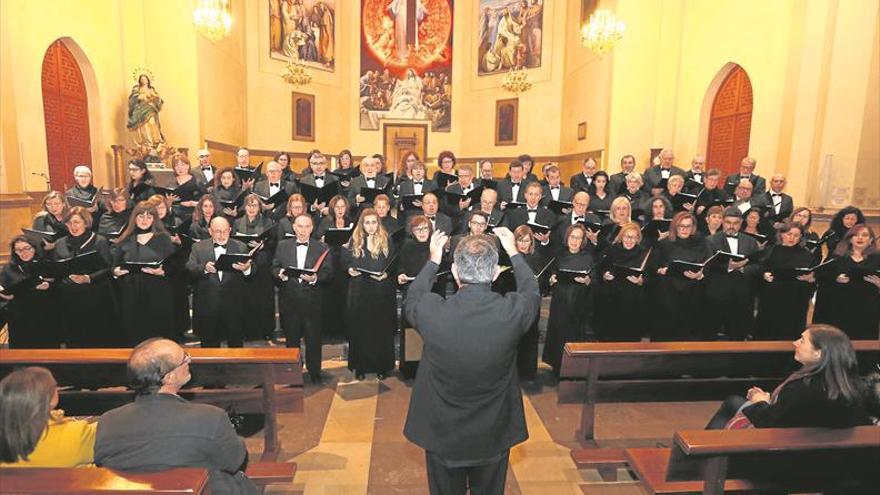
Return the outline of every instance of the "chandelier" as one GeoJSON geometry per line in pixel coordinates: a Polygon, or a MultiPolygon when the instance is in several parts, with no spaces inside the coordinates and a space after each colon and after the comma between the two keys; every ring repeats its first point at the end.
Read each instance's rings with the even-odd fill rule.
{"type": "Polygon", "coordinates": [[[622,38],[625,31],[625,27],[624,23],[616,19],[613,13],[607,10],[598,10],[590,15],[589,22],[582,27],[581,32],[581,43],[586,48],[600,56],[612,50],[622,38]]]}
{"type": "Polygon", "coordinates": [[[231,34],[232,22],[232,17],[229,4],[230,0],[199,0],[197,8],[193,11],[193,22],[198,33],[212,42],[217,42],[227,37],[231,34]]]}
{"type": "Polygon", "coordinates": [[[532,84],[529,80],[528,74],[524,69],[520,68],[515,70],[512,68],[505,76],[502,83],[502,87],[509,92],[519,95],[519,94],[528,90],[531,88],[532,84]]]}
{"type": "Polygon", "coordinates": [[[294,52],[293,58],[288,61],[281,74],[283,80],[288,83],[295,86],[306,85],[312,80],[312,72],[310,68],[300,61],[298,55],[294,52]]]}

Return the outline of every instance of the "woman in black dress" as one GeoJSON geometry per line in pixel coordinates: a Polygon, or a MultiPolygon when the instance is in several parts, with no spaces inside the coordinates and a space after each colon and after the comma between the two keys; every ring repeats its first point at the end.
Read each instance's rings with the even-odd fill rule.
{"type": "Polygon", "coordinates": [[[390,237],[392,236],[403,228],[398,218],[394,217],[390,214],[391,210],[391,199],[385,194],[378,194],[373,203],[373,207],[379,216],[380,221],[390,237]]]}
{"type": "Polygon", "coordinates": [[[79,165],[74,168],[74,186],[67,190],[65,193],[68,203],[79,201],[83,203],[88,203],[91,205],[78,204],[73,205],[84,206],[92,214],[93,220],[93,227],[97,228],[99,220],[105,209],[100,197],[96,197],[99,191],[93,184],[93,177],[91,169],[84,165],[79,165]]]}
{"type": "Polygon", "coordinates": [[[690,212],[680,212],[674,216],[670,228],[670,235],[668,239],[661,241],[653,251],[649,261],[649,271],[652,275],[648,292],[650,321],[652,322],[651,336],[652,340],[692,340],[700,336],[701,316],[701,306],[703,287],[701,282],[704,277],[703,270],[685,270],[680,274],[669,273],[669,266],[674,261],[702,263],[710,256],[709,249],[703,239],[696,235],[696,219],[690,212]]]}
{"type": "MultiPolygon", "coordinates": [[[[57,191],[50,191],[44,198],[42,202],[42,211],[37,214],[32,223],[32,229],[38,231],[59,234],[54,237],[57,239],[67,232],[64,221],[69,208],[63,195],[57,191]]],[[[44,239],[42,242],[41,248],[48,251],[54,249],[54,243],[44,239]]]]}
{"type": "Polygon", "coordinates": [[[647,203],[648,207],[647,211],[648,215],[642,235],[642,243],[645,247],[650,248],[656,246],[658,242],[667,239],[669,235],[668,225],[664,226],[661,224],[653,224],[653,220],[670,220],[674,213],[672,205],[666,197],[662,196],[658,196],[650,199],[647,203]]]}
{"type": "Polygon", "coordinates": [[[349,361],[348,367],[355,372],[357,379],[363,379],[365,374],[375,372],[378,379],[382,379],[395,367],[394,344],[394,335],[396,311],[395,281],[388,273],[394,269],[388,265],[395,257],[393,244],[374,209],[368,208],[362,211],[348,248],[343,251],[343,263],[350,277],[347,301],[347,331],[350,341],[349,361]],[[366,273],[358,269],[374,272],[366,273]]]}
{"type": "Polygon", "coordinates": [[[179,218],[186,218],[192,215],[195,207],[198,203],[198,199],[205,193],[203,184],[202,186],[191,173],[191,165],[187,156],[182,153],[176,153],[172,160],[176,187],[175,191],[179,194],[172,198],[174,215],[179,218]]]}
{"type": "Polygon", "coordinates": [[[847,206],[838,211],[831,220],[829,227],[822,236],[828,249],[828,256],[830,257],[837,245],[847,232],[853,227],[858,224],[865,224],[865,218],[863,212],[858,208],[854,206],[847,206]]]}
{"type": "Polygon", "coordinates": [[[182,219],[174,216],[171,212],[168,199],[164,196],[157,194],[150,197],[149,201],[151,205],[155,207],[159,218],[169,235],[171,240],[175,247],[175,251],[165,262],[166,277],[170,280],[172,289],[173,309],[173,334],[176,340],[180,341],[185,333],[191,329],[191,320],[189,298],[191,291],[189,276],[184,268],[189,257],[191,249],[191,244],[183,240],[180,235],[176,233],[178,228],[182,223],[182,219]]]}
{"type": "Polygon", "coordinates": [[[681,211],[687,211],[693,208],[693,203],[684,203],[679,194],[683,193],[685,182],[684,178],[680,175],[672,175],[667,182],[667,189],[663,191],[661,196],[666,198],[673,206],[674,213],[677,213],[681,211]]]}
{"type": "Polygon", "coordinates": [[[78,255],[96,252],[98,257],[95,263],[56,282],[60,287],[61,313],[69,347],[116,347],[124,345],[126,339],[118,328],[116,304],[110,281],[110,268],[112,261],[109,242],[102,236],[91,231],[91,214],[83,207],[73,207],[68,213],[65,224],[69,233],[57,242],[52,256],[57,260],[67,259],[78,255]]]}
{"type": "Polygon", "coordinates": [[[247,288],[245,292],[244,303],[247,309],[245,335],[246,339],[259,340],[257,339],[269,340],[276,327],[275,322],[275,287],[271,270],[276,242],[273,234],[264,242],[242,236],[259,235],[274,228],[274,223],[262,213],[261,200],[256,194],[249,194],[244,201],[244,214],[234,222],[232,232],[233,237],[247,243],[249,249],[257,249],[254,261],[255,273],[245,281],[247,288]]]}
{"type": "Polygon", "coordinates": [[[859,224],[849,230],[837,245],[832,255],[833,264],[817,276],[826,289],[817,295],[816,306],[825,308],[821,323],[827,323],[838,327],[854,340],[876,340],[880,331],[880,256],[877,249],[875,234],[867,225],[859,224]]]}
{"type": "Polygon", "coordinates": [[[742,232],[755,238],[758,244],[759,249],[764,249],[768,246],[774,244],[773,233],[771,229],[766,226],[762,220],[760,208],[754,207],[746,211],[742,227],[742,232]]]}
{"type": "Polygon", "coordinates": [[[721,231],[722,231],[723,215],[724,209],[720,206],[715,206],[709,207],[706,213],[704,222],[700,222],[698,218],[699,227],[699,233],[705,238],[707,238],[721,231]]]}
{"type": "Polygon", "coordinates": [[[175,247],[159,217],[158,212],[151,202],[145,201],[136,205],[132,212],[129,224],[119,238],[115,249],[112,273],[117,282],[122,328],[126,335],[128,346],[133,347],[145,340],[154,337],[163,337],[176,340],[180,338],[174,330],[173,291],[166,261],[175,251],[175,247]]]}
{"type": "MultiPolygon", "coordinates": [[[[397,285],[401,293],[401,300],[405,300],[409,285],[426,264],[430,257],[429,248],[429,241],[433,231],[430,220],[422,215],[412,215],[408,221],[409,225],[410,236],[404,241],[400,249],[399,261],[397,265],[397,285]]],[[[406,330],[411,326],[406,319],[405,312],[401,312],[399,328],[400,334],[400,371],[405,378],[415,377],[418,361],[406,361],[406,352],[408,335],[406,330]]],[[[443,296],[442,284],[435,283],[432,291],[443,296]]]]}
{"type": "Polygon", "coordinates": [[[813,254],[804,247],[803,236],[804,227],[800,223],[786,222],[778,231],[778,243],[768,249],[764,260],[763,279],[758,291],[758,310],[754,333],[755,340],[786,340],[795,338],[806,325],[809,300],[813,293],[815,278],[812,273],[790,273],[795,269],[808,268],[812,266],[813,254]]]}
{"type": "Polygon", "coordinates": [[[237,177],[232,168],[224,168],[219,171],[214,179],[214,183],[213,194],[220,203],[223,208],[223,214],[231,221],[238,217],[242,209],[242,205],[236,201],[241,193],[241,186],[237,177]]]}
{"type": "Polygon", "coordinates": [[[586,230],[581,224],[573,224],[566,230],[565,247],[559,254],[554,265],[554,272],[550,277],[552,295],[546,336],[544,346],[542,360],[552,367],[554,375],[558,377],[560,371],[564,344],[568,342],[580,342],[588,340],[592,333],[591,322],[592,316],[592,271],[594,263],[593,250],[585,249],[586,241],[586,230]]]}
{"type": "Polygon", "coordinates": [[[96,232],[107,239],[112,240],[116,239],[122,233],[126,226],[130,217],[129,198],[127,191],[124,189],[117,189],[112,192],[109,203],[110,209],[104,212],[99,221],[99,225],[96,232]]]}
{"type": "MultiPolygon", "coordinates": [[[[543,296],[549,293],[549,269],[544,270],[551,261],[548,257],[549,245],[545,247],[535,242],[534,233],[528,225],[521,225],[514,230],[514,238],[516,249],[530,267],[533,273],[538,279],[539,288],[543,296]]],[[[539,326],[540,314],[536,314],[535,318],[526,333],[521,337],[517,351],[517,364],[518,376],[520,380],[533,380],[536,375],[538,360],[539,326]]],[[[510,291],[516,291],[516,283],[514,275],[508,271],[502,274],[496,281],[501,281],[504,287],[495,290],[504,293],[510,291]]],[[[499,253],[502,258],[507,258],[506,252],[502,255],[503,249],[499,249],[499,253]]],[[[470,218],[480,218],[477,214],[470,218]]]]}
{"type": "Polygon", "coordinates": [[[126,189],[129,197],[134,204],[147,199],[155,193],[153,186],[153,177],[151,173],[147,168],[146,163],[140,159],[133,159],[128,162],[129,182],[126,189]]]}
{"type": "Polygon", "coordinates": [[[59,303],[56,288],[35,273],[35,264],[38,260],[38,245],[30,241],[24,236],[16,236],[10,244],[10,261],[0,272],[0,300],[6,301],[10,348],[59,348],[62,341],[61,324],[58,313],[55,309],[59,303]]]}
{"type": "Polygon", "coordinates": [[[594,213],[610,211],[612,202],[617,195],[612,194],[607,190],[609,181],[609,175],[604,171],[600,170],[595,173],[589,190],[590,200],[590,210],[594,213]]]}
{"type": "Polygon", "coordinates": [[[802,226],[802,240],[804,241],[806,249],[810,251],[813,256],[811,266],[818,265],[822,259],[822,250],[819,235],[811,229],[812,213],[810,209],[806,207],[796,207],[787,221],[798,223],[802,226]]]}
{"type": "MultiPolygon", "coordinates": [[[[307,201],[302,194],[296,193],[288,197],[286,215],[277,222],[277,239],[279,242],[287,238],[291,238],[296,237],[293,228],[293,222],[296,217],[307,212],[307,201]]],[[[313,232],[313,237],[316,235],[313,232]]]]}
{"type": "Polygon", "coordinates": [[[340,181],[340,195],[347,197],[350,187],[352,178],[360,175],[356,167],[354,167],[354,163],[351,151],[344,149],[339,154],[337,157],[337,167],[333,170],[331,172],[338,176],[340,181]]]}
{"type": "Polygon", "coordinates": [[[348,277],[343,275],[346,270],[342,263],[342,244],[346,243],[347,239],[342,243],[330,241],[325,234],[332,229],[347,229],[349,234],[353,228],[353,223],[349,216],[349,203],[347,197],[340,194],[332,198],[328,203],[328,215],[324,217],[316,230],[314,236],[328,245],[335,275],[327,288],[327,295],[323,298],[324,310],[324,322],[323,329],[325,342],[332,339],[337,340],[346,340],[345,302],[348,290],[348,277]]]}
{"type": "Polygon", "coordinates": [[[192,214],[192,219],[187,234],[195,243],[201,240],[210,238],[209,226],[212,219],[216,216],[221,214],[220,206],[214,195],[203,195],[199,200],[195,209],[192,214]]]}
{"type": "Polygon", "coordinates": [[[601,283],[596,287],[595,321],[597,338],[601,341],[639,341],[645,331],[645,323],[644,312],[638,309],[644,307],[646,278],[644,270],[650,250],[641,244],[641,230],[636,222],[622,226],[614,243],[605,252],[601,264],[601,269],[597,276],[601,276],[601,283]]]}

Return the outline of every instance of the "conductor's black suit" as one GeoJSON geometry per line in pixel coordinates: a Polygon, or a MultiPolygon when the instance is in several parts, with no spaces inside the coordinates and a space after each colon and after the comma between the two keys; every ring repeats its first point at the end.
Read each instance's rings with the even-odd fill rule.
{"type": "Polygon", "coordinates": [[[409,289],[405,304],[406,316],[419,332],[424,342],[424,351],[413,390],[404,432],[408,439],[426,450],[429,479],[432,494],[464,493],[464,481],[470,477],[471,494],[503,494],[509,449],[528,438],[516,368],[517,346],[536,316],[540,305],[539,287],[531,269],[519,254],[510,257],[518,291],[501,295],[492,291],[490,284],[470,284],[462,286],[456,294],[445,299],[430,291],[439,266],[429,260],[409,289]]]}

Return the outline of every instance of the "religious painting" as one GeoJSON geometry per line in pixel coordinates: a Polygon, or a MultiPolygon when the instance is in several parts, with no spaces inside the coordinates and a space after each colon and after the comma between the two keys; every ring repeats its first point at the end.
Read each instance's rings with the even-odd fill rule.
{"type": "Polygon", "coordinates": [[[479,0],[478,31],[478,75],[487,75],[507,72],[512,69],[540,68],[542,56],[543,7],[544,0],[479,0]]]}
{"type": "Polygon", "coordinates": [[[292,92],[292,139],[300,141],[315,141],[314,117],[315,113],[314,102],[314,95],[292,92]]]}
{"type": "Polygon", "coordinates": [[[518,98],[511,99],[496,100],[495,138],[495,146],[516,145],[517,141],[518,115],[518,98]]]}
{"type": "Polygon", "coordinates": [[[269,34],[270,57],[282,60],[290,59],[303,61],[308,65],[331,71],[335,69],[335,46],[336,0],[267,0],[269,4],[269,34]]]}
{"type": "Polygon", "coordinates": [[[428,121],[433,131],[449,132],[451,124],[451,92],[453,25],[453,5],[451,0],[361,0],[361,67],[359,88],[360,108],[360,130],[378,130],[383,119],[428,121]]]}

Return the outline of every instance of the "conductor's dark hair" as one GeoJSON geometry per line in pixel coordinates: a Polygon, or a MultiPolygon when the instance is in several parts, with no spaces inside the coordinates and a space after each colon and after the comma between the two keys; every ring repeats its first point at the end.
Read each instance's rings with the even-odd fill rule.
{"type": "Polygon", "coordinates": [[[16,462],[20,460],[28,461],[28,455],[33,452],[39,440],[48,426],[52,398],[57,386],[55,379],[47,369],[40,367],[26,367],[12,372],[0,381],[0,462],[16,462]]]}
{"type": "Polygon", "coordinates": [[[457,246],[454,253],[454,259],[459,281],[464,284],[487,284],[492,282],[498,262],[498,252],[494,243],[488,235],[471,235],[464,238],[457,246]]]}
{"type": "Polygon", "coordinates": [[[127,364],[127,372],[129,384],[137,395],[149,395],[154,394],[162,387],[164,376],[175,368],[175,364],[169,361],[167,355],[155,352],[152,348],[156,342],[168,339],[155,337],[142,342],[133,349],[127,364]]]}

